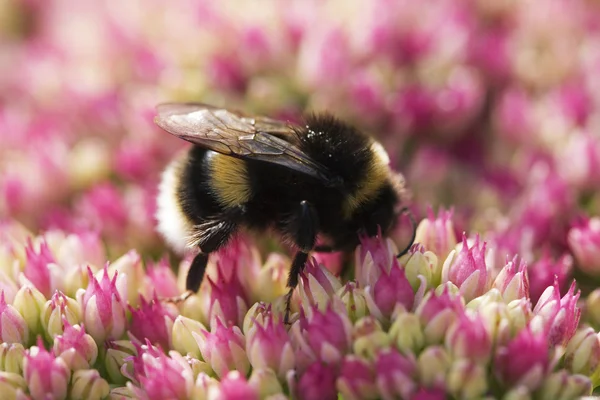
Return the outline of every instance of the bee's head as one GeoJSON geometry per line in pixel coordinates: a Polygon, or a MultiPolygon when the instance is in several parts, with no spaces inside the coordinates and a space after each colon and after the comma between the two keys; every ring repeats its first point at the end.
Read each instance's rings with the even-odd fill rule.
{"type": "Polygon", "coordinates": [[[356,217],[361,231],[365,233],[369,236],[374,236],[380,233],[386,237],[394,228],[398,219],[400,211],[400,198],[398,194],[391,185],[386,184],[378,191],[377,196],[373,198],[370,202],[366,203],[356,217]]]}

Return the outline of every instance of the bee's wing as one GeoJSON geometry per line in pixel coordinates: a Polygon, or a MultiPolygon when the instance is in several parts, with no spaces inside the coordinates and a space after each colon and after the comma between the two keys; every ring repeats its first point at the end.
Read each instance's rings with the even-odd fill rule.
{"type": "Polygon", "coordinates": [[[156,124],[168,132],[180,138],[200,146],[223,154],[246,159],[258,160],[279,165],[315,178],[330,186],[338,186],[341,182],[340,178],[332,174],[327,168],[313,160],[291,142],[296,137],[293,125],[280,121],[263,117],[245,117],[231,111],[202,104],[186,103],[168,103],[157,106],[156,124]],[[290,141],[285,140],[286,136],[290,141]]]}

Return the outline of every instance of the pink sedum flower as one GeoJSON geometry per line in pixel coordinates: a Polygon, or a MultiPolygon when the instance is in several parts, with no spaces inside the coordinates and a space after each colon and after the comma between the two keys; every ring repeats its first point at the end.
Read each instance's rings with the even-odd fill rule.
{"type": "Polygon", "coordinates": [[[575,256],[577,263],[577,267],[587,274],[593,276],[600,276],[600,217],[593,217],[578,226],[572,227],[568,234],[568,243],[575,256]]]}
{"type": "Polygon", "coordinates": [[[177,284],[177,278],[169,264],[167,259],[163,259],[160,261],[147,267],[145,277],[145,281],[146,293],[155,293],[157,297],[162,298],[176,297],[182,293],[177,284]]]}
{"type": "Polygon", "coordinates": [[[307,318],[302,312],[299,320],[292,327],[291,334],[297,350],[298,361],[300,368],[309,364],[315,361],[320,361],[328,364],[337,365],[342,362],[343,356],[351,349],[351,324],[348,318],[343,314],[337,312],[330,306],[324,311],[314,310],[311,316],[307,318]]]}
{"type": "Polygon", "coordinates": [[[483,294],[488,288],[488,272],[485,259],[486,242],[481,243],[477,235],[474,244],[469,248],[466,236],[464,235],[461,249],[457,252],[456,250],[452,251],[444,263],[442,271],[442,283],[451,282],[459,288],[461,294],[467,302],[483,294]]]}
{"type": "Polygon", "coordinates": [[[424,329],[425,342],[429,344],[438,343],[442,341],[449,327],[458,317],[464,307],[459,296],[451,294],[448,288],[445,288],[439,295],[434,292],[430,292],[419,305],[415,312],[419,318],[424,329]]]}
{"type": "Polygon", "coordinates": [[[153,345],[161,347],[165,351],[172,347],[171,336],[174,322],[177,313],[173,305],[165,302],[161,302],[155,294],[151,300],[147,301],[140,295],[140,304],[138,308],[129,307],[131,314],[130,333],[141,342],[147,341],[153,345]]]}
{"type": "Polygon", "coordinates": [[[218,271],[218,275],[216,279],[208,278],[210,296],[208,313],[211,329],[216,325],[217,320],[221,320],[225,325],[240,325],[243,321],[245,315],[248,310],[248,304],[246,291],[235,271],[227,271],[229,263],[225,260],[217,261],[218,271]]]}
{"type": "Polygon", "coordinates": [[[82,313],[80,304],[76,300],[64,295],[61,291],[56,291],[52,297],[44,306],[41,313],[41,324],[44,329],[47,338],[51,340],[58,335],[64,333],[65,324],[67,323],[71,325],[80,324],[82,321],[82,313]]]}
{"type": "Polygon", "coordinates": [[[377,237],[361,237],[361,243],[358,247],[356,252],[355,269],[355,273],[356,281],[363,287],[374,285],[382,272],[388,272],[396,261],[397,250],[395,245],[391,240],[377,237]]]}
{"type": "Polygon", "coordinates": [[[331,366],[317,361],[308,366],[300,378],[295,389],[297,397],[306,400],[312,400],[333,399],[337,398],[336,381],[336,372],[331,366]]]}
{"type": "Polygon", "coordinates": [[[148,344],[140,347],[139,354],[135,357],[134,366],[135,378],[137,385],[127,384],[138,398],[150,400],[169,399],[179,399],[184,400],[190,398],[193,390],[194,382],[194,377],[191,368],[185,359],[178,352],[170,352],[168,356],[163,352],[148,344]]]}
{"type": "Polygon", "coordinates": [[[522,260],[517,267],[517,256],[513,260],[508,262],[502,269],[497,276],[492,286],[499,290],[506,302],[508,302],[522,298],[529,298],[529,282],[527,266],[522,260]]]}
{"type": "Polygon", "coordinates": [[[116,272],[111,280],[105,267],[103,275],[99,282],[93,275],[91,269],[87,268],[90,282],[87,289],[78,291],[77,298],[82,307],[83,321],[86,327],[87,332],[99,343],[109,339],[119,339],[125,331],[126,327],[126,312],[125,303],[118,291],[116,285],[118,274],[116,272]]]}
{"type": "Polygon", "coordinates": [[[342,363],[339,376],[336,382],[337,389],[344,399],[350,399],[354,400],[365,399],[365,400],[378,398],[375,382],[375,372],[373,366],[368,362],[354,355],[347,355],[342,363]]]}
{"type": "Polygon", "coordinates": [[[376,378],[375,378],[378,391],[384,400],[390,400],[398,398],[412,398],[411,394],[415,391],[416,387],[417,370],[416,361],[410,352],[406,357],[393,348],[388,350],[380,352],[375,360],[376,378]]]}
{"type": "Polygon", "coordinates": [[[25,357],[23,374],[28,386],[30,395],[33,400],[45,400],[49,396],[54,399],[67,399],[67,390],[71,372],[63,359],[55,356],[44,349],[41,339],[38,339],[38,345],[29,349],[25,357]]]}
{"type": "Polygon", "coordinates": [[[408,311],[412,310],[415,298],[412,286],[406,277],[404,270],[398,266],[396,261],[389,272],[382,272],[374,287],[365,289],[372,300],[372,304],[376,307],[371,307],[371,313],[378,318],[384,320],[388,320],[391,316],[396,307],[400,306],[408,311]]]}
{"type": "Polygon", "coordinates": [[[494,362],[495,371],[501,382],[511,387],[515,387],[522,385],[526,387],[530,390],[534,390],[539,387],[549,370],[550,364],[548,349],[549,343],[545,332],[535,333],[528,327],[518,333],[517,336],[506,345],[498,350],[494,362]]]}
{"type": "Polygon", "coordinates": [[[581,311],[577,305],[577,302],[580,296],[580,292],[575,293],[575,281],[571,286],[568,292],[561,298],[557,280],[553,286],[547,288],[538,301],[533,311],[535,316],[541,318],[542,324],[542,329],[545,330],[548,341],[551,346],[560,345],[565,345],[571,338],[574,334],[577,328],[581,314],[581,311]]]}
{"type": "Polygon", "coordinates": [[[251,367],[245,350],[245,345],[246,341],[243,334],[237,326],[227,327],[217,318],[214,326],[210,332],[204,331],[200,333],[192,333],[198,345],[203,359],[208,363],[219,377],[223,377],[230,371],[236,370],[246,375],[251,367]]]}
{"type": "Polygon", "coordinates": [[[75,325],[71,326],[65,319],[65,329],[63,334],[56,336],[53,347],[53,351],[56,356],[63,359],[71,370],[84,369],[90,368],[96,361],[98,354],[98,348],[94,340],[90,335],[86,334],[83,326],[75,325]]]}
{"type": "Polygon", "coordinates": [[[334,276],[329,270],[322,265],[317,264],[314,258],[307,262],[301,275],[299,284],[302,303],[304,310],[312,310],[312,305],[321,310],[326,308],[330,298],[342,287],[340,280],[334,276]]]}
{"type": "Polygon", "coordinates": [[[420,222],[417,228],[415,242],[421,244],[426,250],[430,250],[437,256],[440,261],[445,259],[456,245],[457,241],[452,220],[453,214],[452,210],[446,211],[439,209],[437,217],[433,214],[433,210],[429,207],[427,217],[420,222]]]}
{"type": "Polygon", "coordinates": [[[529,271],[530,285],[530,296],[533,303],[537,302],[544,291],[549,287],[553,285],[556,279],[561,292],[564,292],[568,284],[568,280],[572,270],[573,264],[573,259],[571,255],[566,254],[555,260],[550,255],[548,251],[544,251],[542,258],[530,265],[529,271]]]}
{"type": "Polygon", "coordinates": [[[276,321],[271,317],[267,319],[265,323],[256,323],[253,330],[246,336],[246,351],[249,361],[253,368],[269,368],[275,372],[280,379],[283,379],[288,371],[294,368],[295,364],[295,356],[289,336],[282,322],[276,321]]]}
{"type": "Polygon", "coordinates": [[[48,299],[55,285],[52,281],[52,274],[51,272],[52,266],[55,262],[54,257],[47,243],[43,241],[39,244],[39,248],[37,251],[33,243],[29,238],[27,247],[25,248],[26,256],[26,261],[24,273],[30,282],[48,299]]]}
{"type": "Polygon", "coordinates": [[[216,400],[259,400],[259,394],[255,388],[249,383],[239,371],[231,371],[224,376],[219,385],[214,385],[208,389],[208,398],[216,400]]]}
{"type": "Polygon", "coordinates": [[[0,292],[0,340],[4,343],[16,343],[27,344],[29,341],[29,329],[26,322],[18,311],[11,305],[6,303],[4,292],[0,292]]]}
{"type": "Polygon", "coordinates": [[[469,359],[479,363],[484,364],[488,361],[491,355],[492,347],[492,340],[484,322],[479,315],[474,315],[463,312],[450,328],[446,335],[445,344],[451,355],[457,359],[469,359]]]}

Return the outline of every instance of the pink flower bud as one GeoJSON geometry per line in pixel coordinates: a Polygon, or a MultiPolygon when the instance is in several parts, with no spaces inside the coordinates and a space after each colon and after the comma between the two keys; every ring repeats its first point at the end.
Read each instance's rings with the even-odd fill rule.
{"type": "Polygon", "coordinates": [[[236,295],[244,299],[245,303],[250,305],[250,293],[254,283],[262,267],[261,257],[256,247],[252,245],[248,238],[242,235],[237,235],[229,241],[227,245],[211,255],[207,272],[208,276],[217,284],[228,283],[235,285],[236,291],[236,295]],[[212,263],[216,268],[210,268],[212,263]]]}
{"type": "Polygon", "coordinates": [[[530,295],[532,303],[537,303],[543,292],[550,286],[554,284],[555,278],[558,282],[559,287],[563,293],[567,286],[567,280],[570,275],[573,265],[573,258],[566,254],[556,260],[551,257],[548,251],[544,251],[541,259],[531,265],[529,269],[530,289],[530,295]]]}
{"type": "Polygon", "coordinates": [[[47,399],[49,394],[52,398],[59,399],[65,399],[67,396],[67,390],[71,372],[63,359],[55,356],[44,349],[41,339],[38,339],[38,345],[30,348],[27,353],[24,362],[24,377],[29,389],[32,400],[43,400],[47,399]]]}
{"type": "Polygon", "coordinates": [[[577,305],[580,294],[579,290],[575,295],[575,283],[574,281],[566,295],[560,298],[560,291],[556,280],[554,286],[547,288],[538,301],[533,311],[534,315],[539,316],[544,320],[543,326],[550,346],[561,345],[565,345],[571,338],[574,334],[577,328],[581,314],[581,311],[577,305]]]}
{"type": "Polygon", "coordinates": [[[3,291],[0,294],[0,341],[7,343],[15,343],[28,344],[29,340],[29,329],[26,322],[21,315],[13,306],[6,303],[3,291]]]}
{"type": "Polygon", "coordinates": [[[259,398],[258,393],[254,387],[249,383],[239,371],[231,371],[224,376],[219,385],[215,385],[209,388],[208,393],[208,398],[218,400],[258,400],[259,398]]]}
{"type": "MultiPolygon", "coordinates": [[[[144,284],[146,288],[145,293],[149,294],[154,293],[160,298],[166,298],[179,296],[178,295],[182,293],[177,284],[177,278],[169,264],[167,259],[163,258],[161,261],[147,267],[146,271],[145,282],[144,284]]],[[[128,283],[129,281],[129,275],[128,277],[128,283]]]]}
{"type": "Polygon", "coordinates": [[[391,400],[399,398],[412,398],[411,395],[416,389],[417,375],[417,370],[416,361],[410,352],[406,357],[396,350],[392,348],[379,353],[375,361],[376,375],[376,384],[380,394],[384,400],[391,400]]]}
{"type": "Polygon", "coordinates": [[[210,286],[209,317],[211,329],[214,329],[217,320],[219,319],[227,325],[241,325],[245,315],[248,310],[248,304],[246,292],[234,270],[228,274],[227,270],[232,267],[226,263],[231,261],[222,260],[217,263],[218,269],[218,276],[215,281],[209,277],[207,278],[210,286]]]}
{"type": "Polygon", "coordinates": [[[270,368],[278,375],[280,379],[284,379],[287,372],[295,367],[295,355],[287,332],[282,322],[280,321],[275,322],[272,318],[268,318],[265,323],[258,323],[254,325],[255,329],[253,329],[246,339],[246,351],[249,361],[253,368],[270,368]]]}
{"type": "Polygon", "coordinates": [[[377,237],[370,238],[366,237],[361,237],[361,244],[357,247],[355,265],[355,278],[361,287],[373,286],[383,271],[389,271],[396,260],[397,249],[393,242],[389,239],[385,239],[377,237]]]}
{"type": "Polygon", "coordinates": [[[312,314],[308,319],[302,312],[299,321],[294,324],[291,329],[292,338],[298,351],[298,362],[300,368],[309,364],[313,361],[320,361],[329,364],[340,364],[344,355],[350,350],[352,325],[346,316],[335,311],[329,306],[324,312],[314,309],[312,314]]]}
{"type": "Polygon", "coordinates": [[[193,332],[192,334],[197,341],[203,360],[210,364],[212,368],[219,377],[225,376],[229,371],[236,370],[241,372],[244,376],[248,373],[250,366],[245,350],[245,339],[240,329],[236,326],[227,327],[222,323],[220,319],[217,319],[211,332],[204,331],[199,334],[193,332]]]}
{"type": "Polygon", "coordinates": [[[499,273],[494,282],[493,286],[499,290],[506,302],[508,302],[522,298],[529,298],[529,282],[527,268],[527,266],[522,260],[517,268],[517,258],[515,257],[511,262],[510,260],[499,273]]]}
{"type": "Polygon", "coordinates": [[[323,311],[329,302],[329,300],[342,285],[339,279],[335,277],[323,266],[318,264],[314,258],[311,258],[303,270],[299,284],[302,303],[304,310],[310,310],[312,305],[323,311]]]}
{"type": "Polygon", "coordinates": [[[54,257],[47,243],[43,240],[39,245],[39,250],[35,250],[33,242],[28,238],[28,243],[25,249],[27,259],[26,261],[24,273],[28,280],[47,298],[51,295],[52,291],[55,287],[52,278],[49,265],[56,263],[54,257]]]}
{"type": "Polygon", "coordinates": [[[116,284],[118,273],[116,273],[111,281],[105,266],[103,278],[99,281],[93,276],[91,269],[88,268],[90,283],[85,291],[82,290],[78,292],[78,302],[81,304],[83,313],[83,321],[89,334],[99,343],[107,339],[118,339],[123,335],[126,325],[126,311],[125,304],[117,289],[116,284]]]}
{"type": "Polygon", "coordinates": [[[578,226],[572,227],[568,234],[568,242],[577,262],[577,267],[589,275],[594,276],[600,276],[600,217],[593,217],[588,220],[583,222],[578,226]]]}
{"type": "Polygon", "coordinates": [[[368,302],[371,313],[378,318],[382,320],[389,320],[392,313],[397,306],[403,307],[406,311],[411,311],[413,306],[415,296],[412,287],[407,279],[403,269],[399,267],[396,260],[388,273],[382,272],[371,291],[369,287],[366,290],[368,300],[372,299],[372,302],[368,302]]]}
{"type": "Polygon", "coordinates": [[[51,231],[46,233],[45,237],[56,259],[57,264],[68,267],[84,265],[90,265],[97,267],[102,266],[106,259],[106,255],[102,241],[98,233],[91,231],[79,231],[78,229],[77,233],[71,234],[66,234],[61,231],[51,231]]]}
{"type": "Polygon", "coordinates": [[[442,283],[447,282],[451,282],[460,288],[460,292],[467,302],[481,295],[489,289],[488,284],[488,273],[485,261],[485,257],[486,243],[480,244],[479,237],[476,237],[474,245],[469,248],[465,234],[463,236],[462,248],[458,253],[454,249],[450,254],[444,263],[442,270],[442,283]]]}
{"type": "Polygon", "coordinates": [[[63,333],[66,320],[71,325],[81,324],[82,320],[82,313],[80,304],[75,300],[66,296],[60,292],[56,292],[49,301],[45,304],[40,317],[47,338],[52,341],[55,336],[63,333]]]}
{"type": "Polygon", "coordinates": [[[69,398],[73,400],[102,400],[108,396],[110,389],[108,382],[102,378],[97,370],[91,369],[79,369],[73,373],[71,389],[69,398]]]}
{"type": "Polygon", "coordinates": [[[447,211],[439,208],[437,218],[433,213],[432,209],[428,207],[428,217],[420,222],[417,228],[415,242],[421,244],[427,250],[432,251],[440,262],[446,259],[450,252],[455,248],[457,241],[452,220],[453,214],[453,210],[447,211]]]}
{"type": "Polygon", "coordinates": [[[451,295],[449,291],[446,287],[439,295],[434,292],[430,292],[423,300],[416,309],[415,313],[419,317],[424,328],[425,342],[428,344],[440,343],[444,337],[448,328],[457,318],[463,307],[460,296],[451,295]]]}
{"type": "Polygon", "coordinates": [[[548,372],[550,361],[548,351],[549,345],[547,337],[544,332],[535,333],[528,327],[519,332],[516,337],[509,342],[505,347],[500,348],[497,352],[494,362],[494,369],[499,379],[505,384],[514,387],[521,385],[533,390],[540,386],[548,372]]]}
{"type": "MultiPolygon", "coordinates": [[[[146,278],[144,272],[141,256],[135,251],[131,250],[120,257],[108,266],[109,277],[114,278],[114,274],[118,273],[119,278],[117,280],[116,285],[124,301],[126,300],[132,307],[137,307],[140,297],[140,292],[143,288],[143,283],[146,278]]],[[[156,282],[156,288],[162,287],[162,283],[156,282]]],[[[151,290],[147,291],[148,295],[153,294],[154,286],[151,290]]],[[[180,295],[179,291],[174,295],[180,295]]],[[[151,273],[149,268],[148,274],[151,273]]]]}
{"type": "Polygon", "coordinates": [[[334,399],[338,397],[336,387],[336,373],[331,366],[320,362],[315,362],[308,367],[301,376],[295,389],[297,398],[307,400],[311,400],[334,399]]]}
{"type": "Polygon", "coordinates": [[[130,387],[137,397],[150,400],[169,399],[179,399],[184,400],[190,398],[194,387],[194,379],[192,371],[186,360],[178,353],[173,351],[167,356],[161,351],[148,344],[140,347],[134,362],[134,377],[137,385],[130,387]]]}
{"type": "Polygon", "coordinates": [[[130,306],[131,316],[130,333],[137,339],[142,342],[148,341],[152,344],[160,347],[165,351],[171,348],[171,337],[173,326],[177,311],[173,304],[161,302],[156,295],[148,302],[140,295],[140,306],[136,309],[130,306]]]}
{"type": "Polygon", "coordinates": [[[445,342],[447,348],[452,356],[457,359],[466,358],[483,364],[489,359],[492,349],[492,341],[482,319],[477,314],[473,315],[465,313],[461,314],[448,331],[445,342]]]}
{"type": "Polygon", "coordinates": [[[53,351],[56,356],[63,359],[71,370],[84,369],[90,368],[95,362],[98,355],[98,348],[92,337],[84,332],[86,330],[78,325],[71,326],[65,320],[65,329],[62,335],[55,336],[53,351]]]}
{"type": "Polygon", "coordinates": [[[375,375],[372,365],[358,357],[353,355],[349,355],[344,358],[341,368],[340,374],[336,382],[336,386],[340,394],[346,399],[356,400],[365,399],[365,400],[378,398],[378,395],[375,384],[375,375]]]}

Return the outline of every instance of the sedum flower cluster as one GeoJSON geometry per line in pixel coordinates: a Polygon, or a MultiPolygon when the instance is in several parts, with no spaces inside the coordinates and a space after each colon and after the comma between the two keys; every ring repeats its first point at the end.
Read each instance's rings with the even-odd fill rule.
{"type": "Polygon", "coordinates": [[[239,0],[129,0],[125,2],[46,0],[1,0],[0,5],[0,398],[12,399],[82,398],[317,399],[435,399],[439,398],[570,399],[591,394],[599,384],[600,276],[600,139],[600,2],[589,0],[438,0],[434,2],[399,0],[262,0],[258,3],[239,0]],[[412,196],[409,206],[420,222],[415,245],[398,261],[393,254],[408,240],[405,228],[386,238],[363,239],[352,260],[340,254],[315,254],[308,264],[293,297],[292,324],[281,322],[290,252],[277,252],[262,238],[238,238],[212,257],[200,292],[183,302],[171,301],[181,295],[190,259],[173,259],[155,230],[156,193],[161,170],[185,145],[153,125],[154,105],[166,101],[198,101],[294,121],[305,111],[328,111],[374,135],[387,149],[393,167],[403,173],[412,196]]]}
{"type": "Polygon", "coordinates": [[[477,235],[456,240],[451,213],[442,212],[419,223],[417,241],[406,255],[396,259],[397,249],[391,239],[362,237],[352,268],[340,270],[350,277],[343,280],[331,271],[340,268],[332,257],[311,258],[294,293],[291,324],[283,324],[288,258],[273,252],[263,263],[255,247],[241,236],[210,258],[207,277],[198,293],[180,303],[168,300],[182,291],[189,260],[182,261],[177,277],[166,262],[143,264],[140,256],[133,250],[106,264],[100,247],[98,236],[51,231],[35,237],[18,224],[5,224],[0,227],[0,386],[5,399],[288,399],[443,399],[449,397],[468,399],[572,399],[590,394],[600,383],[600,338],[594,327],[581,321],[580,291],[573,285],[562,295],[557,281],[546,288],[535,302],[531,298],[527,264],[516,256],[498,264],[491,255],[493,250],[477,235]]]}

